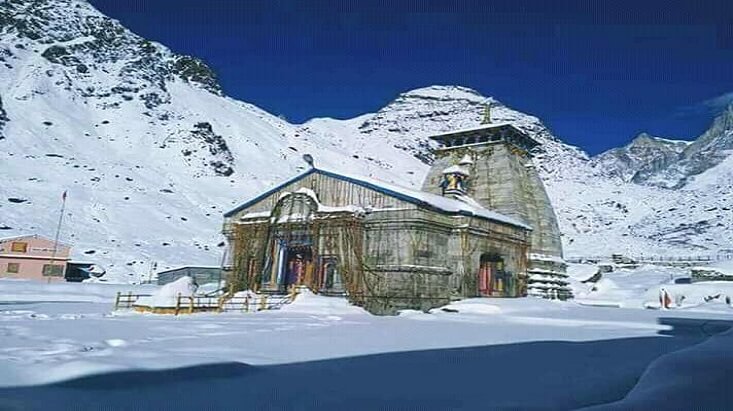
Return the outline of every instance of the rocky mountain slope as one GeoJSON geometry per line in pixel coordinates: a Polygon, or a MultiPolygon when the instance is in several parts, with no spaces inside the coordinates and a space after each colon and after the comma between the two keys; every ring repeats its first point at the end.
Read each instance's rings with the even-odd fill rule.
{"type": "Polygon", "coordinates": [[[535,158],[559,217],[567,254],[582,255],[617,253],[710,253],[732,245],[726,232],[733,224],[730,218],[731,163],[720,148],[729,146],[717,136],[730,126],[721,119],[709,135],[688,146],[643,136],[620,151],[592,159],[580,149],[563,143],[539,120],[465,87],[433,86],[405,92],[379,111],[348,120],[322,118],[292,125],[254,106],[226,97],[208,66],[194,57],[177,55],[161,45],[135,35],[82,0],[0,0],[0,150],[0,169],[5,180],[0,186],[0,237],[32,232],[53,236],[64,189],[70,192],[61,239],[74,244],[74,258],[101,262],[113,276],[129,280],[145,277],[154,261],[161,267],[182,264],[218,264],[222,257],[221,214],[236,204],[305,168],[301,155],[311,153],[318,165],[419,188],[431,160],[429,134],[479,125],[485,103],[491,103],[494,122],[510,121],[542,143],[535,158]],[[710,149],[723,160],[677,190],[655,182],[654,177],[675,164],[665,160],[679,154],[690,171],[710,149]]]}
{"type": "Polygon", "coordinates": [[[710,128],[680,153],[679,160],[649,176],[643,183],[666,187],[676,188],[684,186],[697,176],[725,161],[733,152],[733,105],[729,105],[725,110],[716,117],[710,128]]]}
{"type": "Polygon", "coordinates": [[[729,106],[716,116],[708,130],[692,142],[669,140],[642,135],[625,147],[610,150],[592,159],[592,164],[597,174],[609,177],[617,177],[625,182],[634,183],[627,186],[658,196],[657,205],[651,208],[647,214],[630,226],[624,235],[628,238],[641,238],[670,247],[670,254],[712,254],[718,252],[733,253],[733,235],[729,232],[733,223],[733,199],[730,195],[733,191],[733,183],[730,177],[733,173],[733,106],[729,106]]]}
{"type": "Polygon", "coordinates": [[[678,161],[681,153],[692,143],[685,141],[666,139],[652,136],[646,133],[641,133],[626,146],[609,150],[593,158],[593,165],[599,173],[609,177],[617,177],[626,182],[644,183],[650,176],[678,161]]]}
{"type": "Polygon", "coordinates": [[[161,266],[188,263],[218,264],[221,258],[221,213],[250,196],[305,168],[301,153],[312,152],[318,164],[334,168],[347,166],[355,173],[376,175],[389,181],[420,172],[423,162],[400,151],[365,144],[356,150],[349,136],[334,138],[292,125],[251,105],[223,96],[213,73],[199,59],[177,55],[161,45],[138,37],[82,0],[0,1],[0,102],[0,168],[4,180],[0,187],[0,237],[27,233],[54,234],[63,191],[68,190],[68,206],[60,238],[74,244],[74,258],[101,262],[112,273],[133,279],[148,272],[154,260],[161,266]]]}
{"type": "Polygon", "coordinates": [[[720,164],[733,153],[733,105],[731,105],[716,116],[709,129],[692,142],[659,138],[643,133],[626,146],[610,150],[595,157],[593,163],[600,173],[610,177],[616,177],[639,184],[670,188],[684,187],[698,175],[720,164]]]}

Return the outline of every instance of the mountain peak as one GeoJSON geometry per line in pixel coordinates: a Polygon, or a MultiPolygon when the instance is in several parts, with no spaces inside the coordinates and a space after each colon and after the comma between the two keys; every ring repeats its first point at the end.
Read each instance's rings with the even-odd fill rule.
{"type": "Polygon", "coordinates": [[[725,122],[728,126],[733,126],[733,102],[731,102],[716,118],[716,120],[719,120],[725,122]]]}
{"type": "Polygon", "coordinates": [[[647,142],[652,141],[656,139],[655,137],[645,132],[643,132],[639,134],[631,141],[631,144],[635,144],[647,142]]]}
{"type": "Polygon", "coordinates": [[[400,94],[399,98],[415,98],[441,100],[465,100],[480,103],[485,102],[491,99],[484,96],[476,90],[467,87],[455,85],[434,85],[415,89],[400,94]]]}
{"type": "Polygon", "coordinates": [[[635,147],[649,145],[654,145],[677,146],[683,148],[689,145],[691,143],[689,141],[664,138],[651,135],[646,132],[642,132],[635,137],[626,147],[635,147]]]}
{"type": "Polygon", "coordinates": [[[104,15],[86,1],[78,0],[0,1],[0,31],[2,35],[2,44],[15,45],[14,49],[0,46],[0,56],[4,56],[9,69],[23,61],[31,62],[26,58],[37,51],[42,58],[51,63],[53,69],[46,75],[57,78],[69,89],[78,89],[78,96],[83,98],[116,95],[120,100],[108,105],[123,104],[127,101],[140,100],[149,110],[170,101],[167,85],[177,79],[221,96],[221,90],[215,75],[204,62],[194,57],[177,55],[161,44],[144,39],[122,26],[120,22],[104,15]]]}

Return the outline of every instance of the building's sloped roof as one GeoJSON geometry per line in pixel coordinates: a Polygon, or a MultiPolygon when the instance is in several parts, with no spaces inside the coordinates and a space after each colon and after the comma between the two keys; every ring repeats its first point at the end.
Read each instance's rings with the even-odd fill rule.
{"type": "Polygon", "coordinates": [[[181,270],[188,269],[195,269],[216,270],[220,270],[222,266],[199,265],[184,265],[180,266],[177,266],[159,271],[156,272],[158,275],[181,270]]]}
{"type": "Polygon", "coordinates": [[[311,169],[295,177],[290,179],[228,212],[224,216],[229,217],[269,196],[284,187],[300,180],[312,174],[316,173],[364,187],[398,199],[446,214],[471,216],[532,230],[531,227],[516,219],[485,208],[472,200],[467,202],[430,193],[383,182],[366,177],[349,175],[344,173],[315,168],[311,169]]]}
{"type": "Polygon", "coordinates": [[[432,135],[428,138],[439,138],[445,136],[450,136],[476,132],[506,127],[510,127],[516,130],[517,132],[521,133],[523,132],[511,123],[507,122],[503,122],[501,123],[496,123],[484,124],[477,126],[458,130],[454,130],[432,135]]]}
{"type": "MultiPolygon", "coordinates": [[[[8,241],[24,239],[31,238],[43,239],[53,243],[55,240],[38,234],[27,234],[25,235],[19,235],[7,237],[0,238],[0,242],[4,242],[8,241]]],[[[71,244],[66,243],[58,240],[58,245],[68,247],[72,247],[71,244]]]]}

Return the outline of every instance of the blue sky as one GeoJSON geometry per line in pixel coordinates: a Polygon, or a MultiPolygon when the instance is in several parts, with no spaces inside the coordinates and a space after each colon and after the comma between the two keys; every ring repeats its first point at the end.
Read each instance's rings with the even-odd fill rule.
{"type": "Polygon", "coordinates": [[[733,97],[733,1],[579,1],[467,0],[463,1],[397,0],[388,1],[206,0],[91,0],[92,4],[142,36],[163,43],[175,51],[203,58],[217,73],[226,93],[299,123],[313,117],[348,118],[380,109],[402,91],[434,84],[458,84],[495,97],[516,109],[537,115],[563,139],[594,153],[626,143],[642,130],[663,137],[692,139],[705,130],[715,112],[733,97]]]}

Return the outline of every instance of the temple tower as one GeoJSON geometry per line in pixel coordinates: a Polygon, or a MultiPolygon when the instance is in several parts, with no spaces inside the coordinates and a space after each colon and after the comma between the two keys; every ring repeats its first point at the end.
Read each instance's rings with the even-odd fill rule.
{"type": "Polygon", "coordinates": [[[533,227],[528,268],[528,295],[564,299],[573,297],[567,282],[566,265],[563,259],[560,232],[555,214],[544,187],[531,159],[531,150],[540,144],[509,123],[491,124],[487,108],[481,127],[431,136],[442,145],[434,152],[436,159],[423,184],[423,191],[453,197],[470,197],[484,207],[518,219],[533,227]]]}

